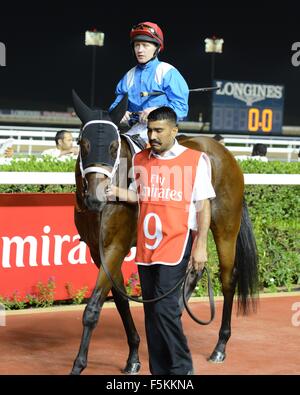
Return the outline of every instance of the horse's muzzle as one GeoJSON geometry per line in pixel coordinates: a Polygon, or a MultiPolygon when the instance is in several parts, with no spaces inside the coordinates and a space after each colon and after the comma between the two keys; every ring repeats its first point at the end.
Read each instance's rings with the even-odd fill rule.
{"type": "Polygon", "coordinates": [[[84,199],[84,202],[89,211],[100,212],[102,211],[106,203],[106,201],[101,201],[96,197],[94,197],[90,195],[86,195],[84,199]]]}

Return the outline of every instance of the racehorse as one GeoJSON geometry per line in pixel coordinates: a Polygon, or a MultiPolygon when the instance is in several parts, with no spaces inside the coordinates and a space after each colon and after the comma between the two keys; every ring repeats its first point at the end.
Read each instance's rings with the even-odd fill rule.
{"type": "MultiPolygon", "coordinates": [[[[219,260],[220,277],[224,299],[221,325],[218,341],[208,361],[219,363],[224,361],[226,345],[231,335],[231,319],[233,300],[236,288],[238,292],[238,312],[245,314],[250,312],[252,306],[255,311],[258,280],[256,244],[244,196],[244,181],[242,171],[231,153],[222,145],[210,137],[181,137],[180,143],[186,147],[204,152],[209,156],[212,167],[212,182],[217,197],[211,201],[211,229],[216,246],[219,260]]],[[[101,131],[108,134],[112,125],[118,125],[127,108],[126,96],[111,113],[100,110],[92,110],[73,92],[74,108],[83,125],[79,139],[80,154],[76,164],[76,194],[75,223],[81,238],[88,245],[95,264],[100,268],[99,237],[101,232],[106,267],[120,288],[125,290],[121,267],[123,261],[131,247],[135,245],[138,207],[121,201],[115,202],[107,201],[105,191],[108,181],[107,171],[111,170],[110,166],[104,165],[101,157],[96,158],[93,153],[89,172],[85,172],[82,160],[90,155],[92,148],[91,136],[101,131]],[[98,174],[98,169],[103,170],[105,174],[98,174]]],[[[95,287],[85,309],[83,316],[83,332],[79,351],[74,363],[71,374],[79,374],[87,365],[87,356],[92,332],[98,321],[102,306],[110,290],[126,331],[129,348],[129,355],[123,373],[136,374],[140,368],[138,349],[140,340],[131,315],[128,301],[117,292],[103,270],[99,270],[95,287]]],[[[131,168],[132,154],[126,138],[119,139],[120,157],[127,164],[127,169],[131,168]]],[[[114,156],[119,144],[113,144],[106,148],[114,156]]],[[[125,175],[127,186],[131,180],[127,171],[125,175]]]]}

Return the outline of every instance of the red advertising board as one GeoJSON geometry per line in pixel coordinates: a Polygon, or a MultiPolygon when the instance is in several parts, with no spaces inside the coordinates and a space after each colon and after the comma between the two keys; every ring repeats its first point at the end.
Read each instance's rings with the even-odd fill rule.
{"type": "MultiPolygon", "coordinates": [[[[75,292],[87,286],[89,290],[89,295],[96,282],[98,270],[91,258],[88,248],[84,242],[80,242],[78,233],[74,223],[73,213],[74,207],[74,194],[25,194],[0,194],[0,297],[11,297],[14,293],[23,297],[29,294],[35,294],[37,290],[37,282],[47,283],[51,279],[55,284],[55,301],[70,298],[66,287],[67,283],[75,292]]],[[[123,263],[122,270],[126,282],[131,274],[137,271],[134,261],[134,251],[133,249],[123,263]]]]}

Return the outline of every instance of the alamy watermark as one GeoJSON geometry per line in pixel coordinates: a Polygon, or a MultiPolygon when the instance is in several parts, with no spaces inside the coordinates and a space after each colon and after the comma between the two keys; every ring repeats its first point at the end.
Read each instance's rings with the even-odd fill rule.
{"type": "Polygon", "coordinates": [[[296,312],[292,315],[291,321],[292,325],[296,327],[300,326],[300,302],[294,302],[292,305],[291,310],[296,312]]]}
{"type": "Polygon", "coordinates": [[[5,307],[4,305],[0,303],[0,327],[2,326],[6,326],[6,314],[5,307]]]}
{"type": "Polygon", "coordinates": [[[300,66],[300,42],[294,42],[292,45],[291,49],[294,53],[291,58],[291,62],[294,67],[296,67],[300,66]]]}
{"type": "MultiPolygon", "coordinates": [[[[139,190],[139,198],[144,202],[167,202],[171,204],[175,202],[186,202],[185,209],[189,212],[189,204],[192,200],[193,188],[195,174],[195,170],[193,166],[185,166],[173,165],[172,167],[166,166],[151,166],[151,170],[143,166],[134,166],[135,177],[133,173],[133,166],[128,170],[127,158],[120,158],[120,163],[113,184],[126,191],[130,186],[128,183],[128,177],[136,179],[135,184],[135,190],[139,190]]],[[[98,181],[96,188],[96,197],[99,202],[107,202],[107,197],[105,191],[107,185],[107,181],[102,174],[97,173],[96,177],[98,181]]],[[[195,207],[196,211],[202,211],[203,203],[201,200],[195,207]]],[[[126,201],[128,196],[125,194],[118,198],[119,201],[126,201]]],[[[108,201],[117,201],[115,196],[111,196],[108,201]]]]}
{"type": "Polygon", "coordinates": [[[4,43],[0,42],[0,67],[2,67],[6,66],[6,47],[4,43]]]}

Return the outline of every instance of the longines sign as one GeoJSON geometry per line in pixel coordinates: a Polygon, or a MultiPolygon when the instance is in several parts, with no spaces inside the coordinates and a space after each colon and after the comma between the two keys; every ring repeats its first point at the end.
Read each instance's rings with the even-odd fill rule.
{"type": "Polygon", "coordinates": [[[282,134],[284,99],[284,85],[259,82],[220,80],[215,80],[214,85],[220,88],[213,93],[212,129],[216,132],[225,132],[251,134],[255,133],[262,134],[282,134]]]}
{"type": "Polygon", "coordinates": [[[262,101],[268,99],[283,99],[283,91],[284,87],[281,85],[259,84],[253,83],[236,82],[228,81],[216,81],[217,86],[220,88],[216,93],[216,95],[221,96],[229,96],[246,103],[247,106],[252,106],[256,102],[262,101]]]}

